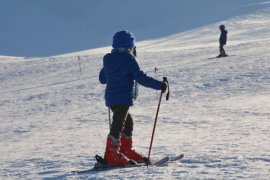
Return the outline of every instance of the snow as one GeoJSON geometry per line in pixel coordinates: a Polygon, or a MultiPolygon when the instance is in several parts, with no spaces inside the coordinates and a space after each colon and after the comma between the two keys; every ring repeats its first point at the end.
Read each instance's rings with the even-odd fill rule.
{"type": "Polygon", "coordinates": [[[269,5],[266,0],[228,0],[224,1],[210,0],[205,0],[199,4],[197,0],[170,0],[169,2],[162,0],[138,0],[134,1],[118,0],[111,1],[105,0],[65,0],[64,2],[52,0],[0,0],[0,22],[1,26],[0,33],[0,55],[31,57],[35,56],[39,57],[44,56],[50,56],[107,46],[111,45],[111,35],[120,29],[127,29],[134,33],[139,41],[162,37],[186,31],[206,24],[210,24],[240,15],[249,13],[269,5]]]}
{"type": "MultiPolygon", "coordinates": [[[[169,101],[162,100],[151,157],[155,160],[168,155],[185,154],[184,159],[166,166],[157,168],[145,167],[130,169],[120,169],[102,172],[94,172],[78,175],[70,172],[73,170],[91,168],[95,162],[94,155],[104,153],[106,137],[108,133],[108,113],[104,103],[104,86],[98,82],[98,74],[102,64],[102,57],[112,48],[108,46],[55,56],[26,58],[10,56],[0,56],[0,179],[268,179],[270,172],[270,144],[269,140],[270,118],[270,66],[269,62],[270,50],[269,46],[270,40],[270,10],[267,6],[268,2],[258,1],[261,9],[244,14],[238,13],[231,17],[214,22],[192,27],[183,31],[137,42],[138,52],[138,61],[141,67],[147,74],[160,79],[164,76],[168,77],[171,92],[169,101]],[[219,24],[225,24],[229,32],[228,37],[228,43],[225,49],[230,56],[225,58],[213,59],[218,53],[219,24]],[[159,68],[155,75],[154,71],[155,67],[159,68]]],[[[136,150],[147,155],[158,101],[159,92],[139,86],[139,96],[131,110],[135,121],[134,134],[134,145],[136,150]]],[[[237,1],[237,6],[242,3],[237,1]]]]}

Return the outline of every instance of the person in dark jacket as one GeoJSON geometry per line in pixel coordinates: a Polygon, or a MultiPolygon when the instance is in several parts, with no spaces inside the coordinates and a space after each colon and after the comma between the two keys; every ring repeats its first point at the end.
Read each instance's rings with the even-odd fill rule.
{"type": "Polygon", "coordinates": [[[103,67],[100,71],[99,78],[100,83],[106,84],[105,95],[105,100],[106,106],[112,110],[113,114],[113,119],[109,134],[107,138],[106,148],[104,158],[107,164],[114,165],[122,165],[135,163],[134,161],[141,162],[150,161],[146,158],[132,149],[133,140],[132,142],[133,121],[132,117],[129,113],[129,109],[133,104],[132,94],[135,81],[146,87],[158,90],[166,91],[167,87],[167,83],[153,79],[153,78],[146,75],[140,68],[136,60],[135,53],[136,53],[135,38],[133,34],[125,30],[117,32],[113,37],[112,51],[104,56],[103,61],[103,67]]]}
{"type": "Polygon", "coordinates": [[[219,45],[220,53],[218,57],[224,57],[229,56],[225,53],[224,46],[225,44],[226,46],[227,38],[227,33],[228,33],[226,29],[225,31],[225,27],[224,25],[220,25],[219,28],[221,32],[220,39],[219,37],[219,41],[220,47],[219,45]]]}

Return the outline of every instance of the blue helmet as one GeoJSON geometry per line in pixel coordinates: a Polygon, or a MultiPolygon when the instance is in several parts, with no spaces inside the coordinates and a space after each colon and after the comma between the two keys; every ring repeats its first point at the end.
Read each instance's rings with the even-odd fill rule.
{"type": "Polygon", "coordinates": [[[113,36],[113,40],[112,47],[115,48],[131,48],[135,46],[135,38],[133,34],[125,30],[121,31],[120,31],[114,34],[116,35],[113,36]]]}
{"type": "Polygon", "coordinates": [[[220,30],[225,30],[225,24],[224,26],[223,24],[219,26],[220,30]]]}

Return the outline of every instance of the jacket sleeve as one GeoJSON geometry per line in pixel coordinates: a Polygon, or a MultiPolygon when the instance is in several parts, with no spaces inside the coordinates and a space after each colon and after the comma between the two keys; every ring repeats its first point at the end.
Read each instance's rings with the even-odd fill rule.
{"type": "Polygon", "coordinates": [[[99,80],[101,84],[106,84],[107,82],[104,72],[103,68],[102,68],[99,74],[99,80]]]}
{"type": "Polygon", "coordinates": [[[147,76],[144,72],[140,70],[139,66],[135,58],[131,58],[129,62],[129,66],[130,66],[131,73],[134,79],[140,84],[146,87],[158,90],[161,90],[162,85],[162,81],[160,81],[156,80],[151,77],[147,76]]]}

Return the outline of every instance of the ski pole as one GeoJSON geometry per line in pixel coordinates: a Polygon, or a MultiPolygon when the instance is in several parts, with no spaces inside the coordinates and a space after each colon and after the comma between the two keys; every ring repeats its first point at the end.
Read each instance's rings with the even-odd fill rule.
{"type": "Polygon", "coordinates": [[[162,96],[163,93],[161,91],[160,96],[158,106],[156,113],[154,125],[153,127],[151,140],[148,154],[148,158],[150,161],[150,157],[152,146],[154,136],[156,125],[158,115],[161,102],[162,96]]]}
{"type": "Polygon", "coordinates": [[[79,60],[81,60],[79,55],[78,57],[78,61],[80,73],[82,72],[81,67],[81,61],[79,60]]]}
{"type": "MultiPolygon", "coordinates": [[[[159,100],[157,109],[156,113],[155,120],[153,128],[151,140],[148,154],[148,158],[150,161],[150,156],[153,142],[155,131],[157,120],[160,107],[162,97],[163,93],[162,91],[161,91],[159,100]]],[[[165,77],[163,77],[163,82],[167,82],[168,84],[167,78],[165,77]]],[[[168,93],[166,97],[166,100],[170,99],[169,98],[169,90],[168,93]]],[[[168,86],[169,88],[169,85],[168,86]]]]}
{"type": "Polygon", "coordinates": [[[111,117],[110,108],[108,106],[108,111],[109,125],[109,131],[111,127],[111,117]]]}
{"type": "MultiPolygon", "coordinates": [[[[158,68],[156,66],[154,69],[155,77],[156,80],[157,78],[157,74],[158,68]]],[[[157,93],[157,98],[158,96],[158,91],[157,93]]]]}

